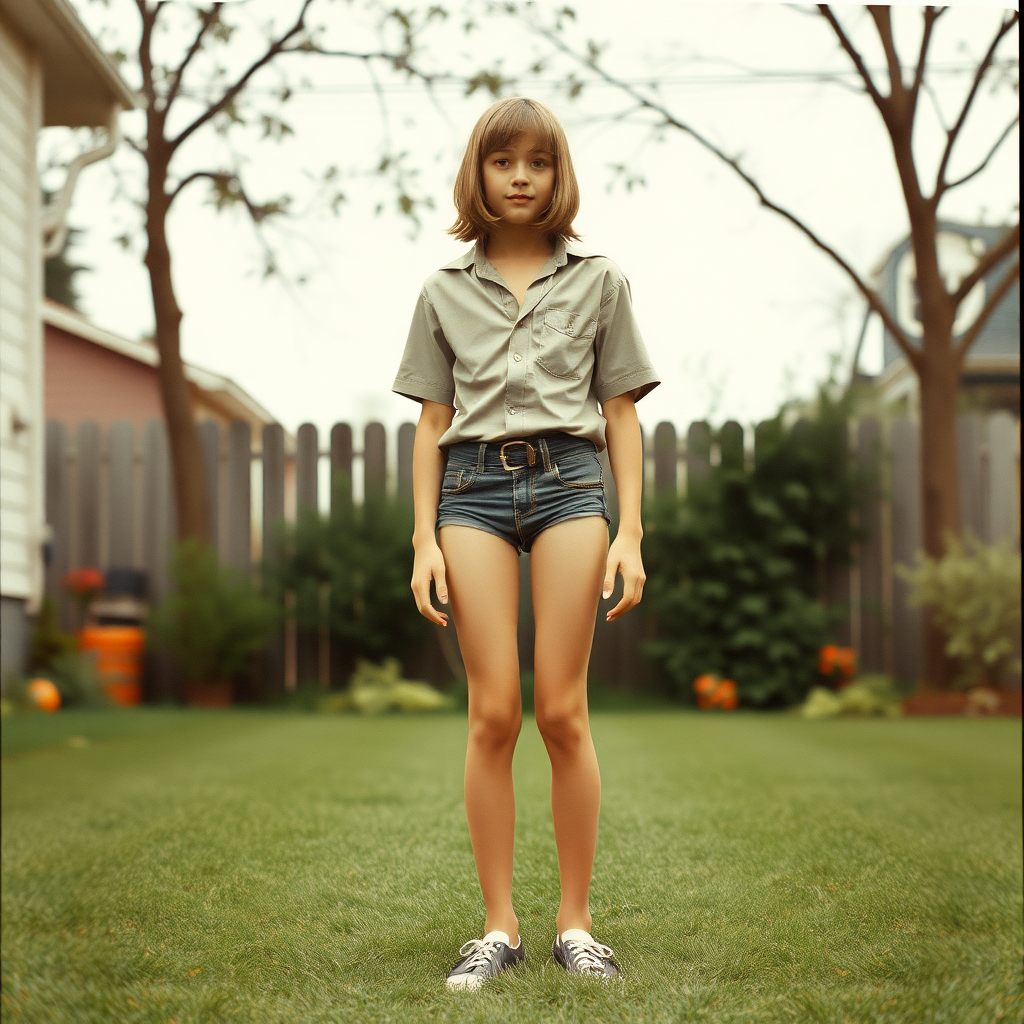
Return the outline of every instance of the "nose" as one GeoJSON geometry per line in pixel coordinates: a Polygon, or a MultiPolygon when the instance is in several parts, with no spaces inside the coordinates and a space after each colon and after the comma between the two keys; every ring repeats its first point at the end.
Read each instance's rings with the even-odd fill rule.
{"type": "Polygon", "coordinates": [[[513,184],[528,184],[529,178],[525,164],[521,164],[516,167],[516,173],[513,179],[513,184]]]}

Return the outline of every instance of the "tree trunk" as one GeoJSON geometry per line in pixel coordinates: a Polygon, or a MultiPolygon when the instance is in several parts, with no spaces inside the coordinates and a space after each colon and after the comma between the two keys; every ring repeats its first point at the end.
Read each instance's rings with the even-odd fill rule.
{"type": "MultiPolygon", "coordinates": [[[[942,558],[949,536],[959,537],[961,528],[956,437],[957,396],[961,369],[960,362],[948,337],[929,345],[926,337],[923,349],[926,354],[919,370],[921,439],[921,500],[924,550],[932,558],[942,558]]],[[[921,685],[923,689],[949,689],[956,674],[956,667],[945,651],[947,637],[926,611],[924,618],[923,654],[921,685]]]]}
{"type": "Polygon", "coordinates": [[[165,189],[167,161],[160,161],[153,151],[154,139],[150,136],[148,203],[146,211],[148,244],[145,261],[150,276],[155,322],[156,343],[159,355],[158,376],[170,448],[179,539],[195,538],[208,543],[212,535],[205,473],[201,444],[180,353],[180,326],[182,315],[174,294],[170,252],[165,231],[169,202],[165,189]]]}

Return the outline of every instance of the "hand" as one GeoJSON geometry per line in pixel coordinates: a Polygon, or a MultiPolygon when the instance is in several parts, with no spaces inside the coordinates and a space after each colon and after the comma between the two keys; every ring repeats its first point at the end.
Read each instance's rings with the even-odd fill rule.
{"type": "Polygon", "coordinates": [[[410,584],[419,612],[430,621],[446,627],[448,623],[447,615],[435,609],[430,601],[430,582],[434,580],[439,600],[446,605],[448,601],[445,564],[443,554],[435,541],[415,549],[413,576],[410,584]]]}
{"type": "Polygon", "coordinates": [[[618,604],[607,612],[605,621],[610,621],[622,615],[640,603],[646,578],[643,568],[640,550],[640,540],[620,533],[612,544],[608,553],[602,597],[606,599],[611,596],[614,589],[616,573],[621,572],[624,583],[623,595],[618,604]]]}

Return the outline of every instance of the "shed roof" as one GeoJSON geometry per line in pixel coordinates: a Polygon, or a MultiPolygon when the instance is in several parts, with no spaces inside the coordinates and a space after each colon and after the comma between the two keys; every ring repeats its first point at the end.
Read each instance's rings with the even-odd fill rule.
{"type": "Polygon", "coordinates": [[[113,104],[126,109],[137,106],[137,98],[121,77],[113,63],[102,51],[83,25],[67,0],[0,0],[0,15],[39,53],[44,75],[43,124],[47,126],[57,125],[94,127],[108,125],[113,104]]]}

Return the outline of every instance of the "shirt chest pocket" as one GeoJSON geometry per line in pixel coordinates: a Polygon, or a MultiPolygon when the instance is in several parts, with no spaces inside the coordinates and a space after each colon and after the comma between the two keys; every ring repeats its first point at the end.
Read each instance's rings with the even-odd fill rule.
{"type": "Polygon", "coordinates": [[[556,377],[574,380],[582,379],[593,365],[593,345],[597,329],[597,320],[572,310],[548,308],[545,312],[538,340],[539,349],[536,361],[544,370],[556,377]]]}

